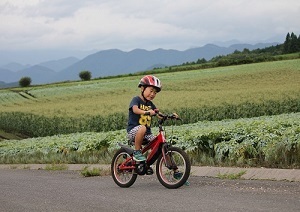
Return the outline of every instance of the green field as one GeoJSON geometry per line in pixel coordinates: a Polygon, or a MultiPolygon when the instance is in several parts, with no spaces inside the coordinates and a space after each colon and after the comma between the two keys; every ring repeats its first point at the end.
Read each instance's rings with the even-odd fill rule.
{"type": "MultiPolygon", "coordinates": [[[[289,60],[207,69],[157,74],[163,84],[163,91],[159,93],[154,101],[158,108],[163,112],[177,112],[184,119],[184,123],[192,123],[204,120],[220,120],[228,118],[239,118],[295,112],[300,112],[300,59],[289,60]]],[[[47,136],[58,134],[66,134],[76,132],[94,131],[98,132],[124,129],[126,126],[128,105],[132,97],[139,94],[138,83],[141,76],[129,76],[117,78],[46,85],[25,88],[5,89],[0,91],[0,129],[9,132],[19,133],[31,137],[47,136]]]]}
{"type": "MultiPolygon", "coordinates": [[[[300,113],[292,113],[273,116],[265,116],[254,118],[246,118],[232,120],[212,121],[210,122],[206,121],[171,127],[166,127],[167,139],[171,139],[179,146],[185,149],[189,155],[194,165],[233,166],[257,166],[287,168],[300,168],[300,113]]],[[[126,138],[126,131],[122,130],[106,132],[97,132],[73,133],[66,135],[59,135],[19,140],[8,140],[0,142],[0,163],[20,164],[43,163],[57,164],[68,163],[110,163],[113,153],[118,147],[118,143],[127,143],[126,138]]],[[[159,132],[155,127],[153,133],[159,132]]]]}
{"type": "MultiPolygon", "coordinates": [[[[300,142],[299,138],[300,128],[299,120],[300,104],[300,59],[279,61],[187,71],[154,74],[162,80],[163,88],[154,101],[162,112],[177,112],[183,119],[182,125],[176,128],[180,140],[179,144],[188,150],[194,164],[207,165],[238,165],[278,167],[300,167],[300,142]],[[255,117],[261,117],[257,121],[255,117]]],[[[108,163],[117,141],[124,141],[127,117],[128,105],[132,97],[139,94],[138,83],[142,76],[125,76],[116,78],[74,82],[70,82],[20,88],[4,89],[0,90],[0,163],[96,163],[101,162],[108,163]],[[21,137],[37,137],[23,140],[16,140],[21,137]],[[15,140],[3,140],[3,138],[10,138],[15,140]]]]}
{"type": "MultiPolygon", "coordinates": [[[[224,67],[209,69],[180,72],[157,74],[163,84],[163,91],[159,93],[154,101],[161,111],[170,110],[176,110],[179,108],[200,108],[204,106],[219,106],[225,103],[232,104],[238,104],[246,102],[260,103],[269,100],[280,100],[288,98],[295,99],[300,99],[300,59],[295,60],[290,60],[224,67]]],[[[109,115],[118,112],[126,114],[128,105],[132,97],[139,94],[139,90],[137,87],[140,77],[138,76],[112,79],[102,79],[85,82],[81,82],[47,85],[25,88],[14,89],[14,92],[8,89],[0,90],[0,102],[1,112],[10,112],[15,111],[40,115],[51,117],[55,115],[60,116],[78,117],[89,115],[93,116],[98,115],[109,115]]]]}

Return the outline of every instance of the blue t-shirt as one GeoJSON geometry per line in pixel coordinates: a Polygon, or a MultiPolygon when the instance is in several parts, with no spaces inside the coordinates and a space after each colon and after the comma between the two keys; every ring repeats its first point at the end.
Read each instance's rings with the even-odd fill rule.
{"type": "Polygon", "coordinates": [[[139,125],[143,125],[147,127],[146,135],[151,133],[151,118],[153,118],[149,115],[145,115],[143,114],[139,115],[134,113],[132,107],[135,105],[137,105],[139,109],[146,111],[150,110],[151,108],[152,110],[156,109],[156,106],[150,101],[144,102],[138,95],[131,100],[129,107],[129,118],[128,122],[127,131],[128,132],[133,128],[139,125]]]}

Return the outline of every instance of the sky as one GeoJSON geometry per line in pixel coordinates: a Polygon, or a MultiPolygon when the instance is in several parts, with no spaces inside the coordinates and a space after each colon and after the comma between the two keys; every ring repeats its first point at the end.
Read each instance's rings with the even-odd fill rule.
{"type": "Polygon", "coordinates": [[[125,51],[130,51],[137,48],[152,50],[159,48],[168,49],[184,50],[195,47],[200,47],[210,43],[226,46],[230,43],[246,43],[253,44],[261,42],[278,42],[283,43],[288,32],[293,32],[298,36],[300,32],[300,0],[294,0],[170,0],[46,0],[0,0],[0,51],[24,51],[57,50],[62,49],[72,51],[84,51],[114,49],[119,49],[125,51]]]}

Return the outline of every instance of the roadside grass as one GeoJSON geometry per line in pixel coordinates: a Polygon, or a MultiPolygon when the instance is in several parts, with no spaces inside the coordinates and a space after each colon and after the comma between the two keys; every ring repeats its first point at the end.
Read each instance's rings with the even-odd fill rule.
{"type": "Polygon", "coordinates": [[[106,176],[111,175],[111,173],[110,169],[106,169],[93,167],[92,169],[87,166],[85,167],[84,168],[80,173],[85,177],[100,176],[106,176]]]}
{"type": "Polygon", "coordinates": [[[110,155],[113,154],[106,151],[108,150],[98,151],[89,151],[81,152],[71,151],[66,154],[62,153],[52,152],[48,153],[44,153],[40,151],[33,151],[32,153],[26,152],[21,152],[14,154],[5,154],[0,157],[0,164],[49,164],[51,169],[51,164],[110,164],[112,156],[110,155]]]}
{"type": "Polygon", "coordinates": [[[65,164],[47,164],[45,168],[45,170],[52,171],[67,170],[68,170],[68,166],[65,164]]]}
{"type": "Polygon", "coordinates": [[[241,171],[237,173],[228,173],[220,174],[220,172],[217,176],[217,178],[222,179],[228,179],[232,180],[239,179],[243,179],[242,176],[247,173],[246,172],[244,169],[243,171],[241,171]]]}

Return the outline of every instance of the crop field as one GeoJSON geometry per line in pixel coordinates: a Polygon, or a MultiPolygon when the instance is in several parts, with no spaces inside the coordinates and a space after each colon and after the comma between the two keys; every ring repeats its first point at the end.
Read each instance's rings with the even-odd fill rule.
{"type": "MultiPolygon", "coordinates": [[[[154,102],[162,112],[176,112],[182,117],[183,121],[174,127],[179,139],[178,145],[184,147],[189,153],[194,164],[215,165],[239,165],[296,168],[300,168],[300,126],[299,122],[300,102],[300,59],[279,61],[178,72],[160,73],[154,74],[161,79],[163,86],[162,92],[158,94],[154,102]]],[[[111,155],[116,147],[117,142],[124,141],[128,107],[131,98],[140,92],[137,86],[141,76],[127,76],[116,78],[74,82],[69,82],[20,88],[0,89],[0,163],[96,163],[101,162],[108,163],[111,155]],[[30,137],[22,140],[1,140],[1,135],[9,132],[16,134],[11,138],[30,137]]]]}
{"type": "MultiPolygon", "coordinates": [[[[299,126],[300,113],[292,113],[273,116],[265,116],[253,118],[245,118],[233,120],[211,121],[206,121],[172,127],[170,126],[166,127],[167,137],[178,145],[186,150],[190,156],[194,165],[215,165],[248,166],[258,166],[288,168],[300,168],[300,124],[299,126]]],[[[118,147],[118,143],[126,143],[126,130],[117,130],[119,131],[101,132],[97,133],[93,132],[77,133],[73,133],[66,135],[58,135],[20,140],[9,140],[0,142],[0,163],[106,163],[110,163],[113,153],[118,147]]],[[[153,128],[153,133],[158,133],[157,129],[153,128]]]]}
{"type": "MultiPolygon", "coordinates": [[[[204,106],[217,106],[225,104],[233,104],[237,105],[244,102],[259,103],[270,100],[295,99],[300,99],[300,59],[296,60],[291,60],[225,67],[201,70],[159,74],[156,75],[162,80],[163,86],[162,92],[158,94],[154,102],[162,111],[167,110],[176,110],[179,108],[200,108],[204,106]]],[[[0,102],[1,112],[19,112],[28,113],[51,117],[56,116],[73,117],[103,115],[108,115],[116,113],[122,113],[126,114],[128,105],[132,97],[139,94],[139,90],[137,87],[140,77],[134,76],[111,79],[102,79],[93,81],[48,85],[10,90],[0,90],[0,102]]]]}

